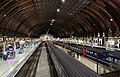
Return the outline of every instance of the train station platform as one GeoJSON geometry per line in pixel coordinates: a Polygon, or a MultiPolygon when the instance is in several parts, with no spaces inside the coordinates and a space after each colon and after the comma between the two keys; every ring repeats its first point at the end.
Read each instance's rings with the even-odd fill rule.
{"type": "Polygon", "coordinates": [[[52,77],[50,75],[50,71],[48,61],[47,52],[45,51],[47,51],[45,46],[43,46],[42,49],[39,61],[37,68],[35,77],[52,77]]]}
{"type": "Polygon", "coordinates": [[[19,49],[16,50],[16,53],[15,60],[11,61],[3,61],[3,59],[0,63],[0,77],[14,77],[14,76],[20,69],[23,65],[28,59],[36,49],[39,45],[40,43],[35,44],[37,45],[32,44],[32,45],[25,48],[24,47],[24,52],[21,54],[19,54],[19,49]]]}
{"type": "MultiPolygon", "coordinates": [[[[85,57],[81,56],[80,55],[77,59],[77,55],[75,55],[75,59],[76,59],[91,69],[96,72],[97,72],[97,63],[96,62],[89,59],[85,57]]],[[[106,68],[106,67],[101,64],[98,65],[99,68],[98,73],[100,74],[109,73],[110,71],[110,70],[106,68]]],[[[54,45],[57,47],[61,49],[67,53],[67,51],[71,51],[69,50],[57,45],[54,45]]]]}

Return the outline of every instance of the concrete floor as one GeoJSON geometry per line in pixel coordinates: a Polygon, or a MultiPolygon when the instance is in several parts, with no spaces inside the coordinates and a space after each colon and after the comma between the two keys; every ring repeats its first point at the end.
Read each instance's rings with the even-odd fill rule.
{"type": "Polygon", "coordinates": [[[35,77],[50,77],[50,71],[47,57],[46,47],[43,47],[41,53],[41,54],[37,68],[36,75],[35,77]]]}

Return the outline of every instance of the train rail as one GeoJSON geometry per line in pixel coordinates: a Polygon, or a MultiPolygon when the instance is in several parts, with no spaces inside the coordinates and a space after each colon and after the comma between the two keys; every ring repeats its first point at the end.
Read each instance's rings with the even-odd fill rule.
{"type": "Polygon", "coordinates": [[[69,44],[66,43],[64,44],[56,42],[56,44],[64,47],[70,50],[72,51],[70,52],[75,52],[75,53],[83,55],[83,51],[81,50],[86,49],[85,55],[84,56],[92,60],[97,61],[97,57],[98,57],[98,61],[99,63],[107,66],[109,70],[114,71],[119,70],[120,69],[119,66],[119,62],[120,58],[119,60],[120,52],[116,51],[112,52],[114,51],[110,51],[103,49],[105,48],[101,48],[93,47],[93,48],[89,46],[84,46],[75,44],[71,44],[67,43],[69,44]]]}
{"type": "Polygon", "coordinates": [[[16,77],[35,77],[37,67],[40,56],[42,48],[42,47],[44,44],[45,43],[41,43],[34,53],[30,56],[30,57],[22,67],[15,76],[16,77]]]}
{"type": "Polygon", "coordinates": [[[57,71],[58,77],[101,77],[101,76],[94,72],[94,71],[87,67],[83,64],[78,61],[67,54],[61,50],[52,45],[48,43],[47,46],[48,44],[48,49],[51,56],[54,62],[53,62],[57,71]]]}

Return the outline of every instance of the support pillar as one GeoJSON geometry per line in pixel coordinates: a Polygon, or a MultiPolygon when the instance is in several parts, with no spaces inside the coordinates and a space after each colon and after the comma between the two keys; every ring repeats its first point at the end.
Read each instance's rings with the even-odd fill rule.
{"type": "Polygon", "coordinates": [[[14,58],[16,54],[15,55],[16,51],[16,37],[14,37],[14,58]]]}

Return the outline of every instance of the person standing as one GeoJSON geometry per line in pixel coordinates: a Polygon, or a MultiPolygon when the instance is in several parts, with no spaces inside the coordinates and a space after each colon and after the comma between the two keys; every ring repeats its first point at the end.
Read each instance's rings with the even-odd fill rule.
{"type": "Polygon", "coordinates": [[[4,53],[3,51],[3,60],[5,60],[5,62],[8,56],[8,54],[6,50],[4,53]]]}
{"type": "Polygon", "coordinates": [[[21,40],[19,42],[20,46],[20,50],[19,53],[21,53],[25,50],[23,50],[25,41],[21,40]]]}

